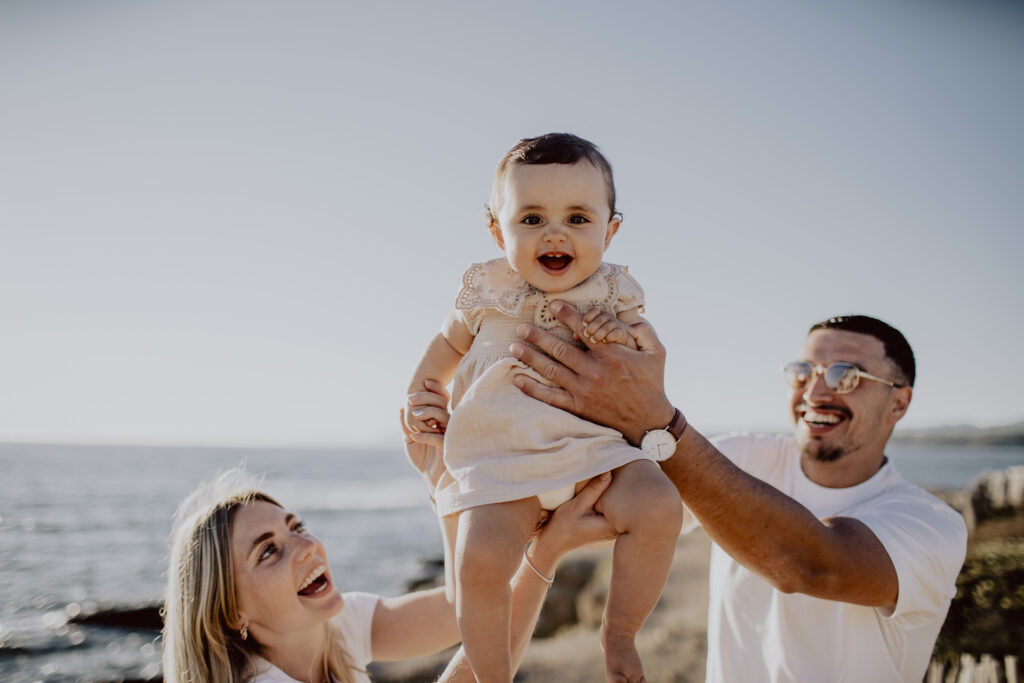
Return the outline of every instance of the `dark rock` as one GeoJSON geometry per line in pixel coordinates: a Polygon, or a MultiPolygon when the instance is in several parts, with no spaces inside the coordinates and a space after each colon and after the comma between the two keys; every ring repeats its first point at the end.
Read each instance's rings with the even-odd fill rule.
{"type": "MultiPolygon", "coordinates": [[[[599,593],[602,585],[606,596],[607,582],[604,577],[596,578],[597,571],[602,562],[599,556],[585,555],[569,558],[561,564],[555,576],[554,584],[549,590],[533,635],[538,638],[550,637],[563,627],[582,622],[579,608],[581,596],[590,592],[599,593]],[[591,590],[591,584],[599,584],[591,590]]],[[[603,610],[603,599],[597,613],[603,610]]]]}
{"type": "Polygon", "coordinates": [[[78,614],[69,618],[69,623],[93,626],[137,630],[160,631],[163,626],[163,620],[161,615],[162,603],[130,606],[117,606],[106,608],[102,608],[86,613],[78,614]]]}
{"type": "Polygon", "coordinates": [[[405,582],[405,588],[406,592],[411,592],[438,587],[444,585],[444,562],[443,558],[428,558],[421,560],[421,565],[420,572],[405,582]]]}

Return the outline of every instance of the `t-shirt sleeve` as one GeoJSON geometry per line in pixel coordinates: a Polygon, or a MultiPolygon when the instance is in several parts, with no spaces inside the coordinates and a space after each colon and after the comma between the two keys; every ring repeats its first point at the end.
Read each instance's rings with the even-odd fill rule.
{"type": "Polygon", "coordinates": [[[945,503],[922,491],[909,491],[905,494],[893,497],[868,513],[851,515],[868,526],[884,546],[892,561],[897,574],[899,590],[896,607],[890,611],[880,610],[881,615],[895,618],[905,618],[913,621],[938,618],[943,618],[956,591],[955,582],[965,558],[967,534],[966,526],[962,516],[945,503]]]}
{"type": "Polygon", "coordinates": [[[342,611],[333,619],[341,632],[345,647],[352,659],[354,665],[364,670],[372,660],[372,646],[371,639],[373,619],[379,596],[361,592],[343,593],[344,605],[342,611]]]}

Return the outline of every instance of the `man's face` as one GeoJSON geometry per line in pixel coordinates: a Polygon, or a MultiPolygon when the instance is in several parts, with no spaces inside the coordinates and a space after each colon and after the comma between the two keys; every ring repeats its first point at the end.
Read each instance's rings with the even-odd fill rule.
{"type": "MultiPolygon", "coordinates": [[[[880,459],[892,428],[904,413],[910,398],[910,388],[892,388],[882,383],[862,378],[852,392],[838,395],[827,387],[822,375],[815,373],[802,388],[790,389],[790,402],[797,444],[804,457],[821,462],[831,462],[853,455],[880,459]]],[[[898,380],[896,366],[885,356],[883,343],[872,336],[843,330],[823,329],[809,334],[797,359],[825,367],[836,361],[846,361],[873,375],[892,380],[898,380]]]]}

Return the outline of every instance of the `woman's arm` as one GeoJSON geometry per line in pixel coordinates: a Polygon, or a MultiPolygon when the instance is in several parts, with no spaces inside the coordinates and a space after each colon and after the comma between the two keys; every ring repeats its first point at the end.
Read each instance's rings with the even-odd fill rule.
{"type": "Polygon", "coordinates": [[[416,657],[437,652],[457,643],[460,639],[453,605],[447,603],[443,586],[391,598],[381,598],[374,613],[371,635],[373,661],[392,661],[416,657]]]}

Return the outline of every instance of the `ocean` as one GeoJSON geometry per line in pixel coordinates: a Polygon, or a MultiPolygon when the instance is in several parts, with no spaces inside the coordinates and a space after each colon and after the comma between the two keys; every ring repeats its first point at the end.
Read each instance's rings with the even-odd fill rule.
{"type": "MultiPolygon", "coordinates": [[[[124,607],[157,602],[164,588],[170,520],[179,501],[199,482],[223,470],[244,463],[248,471],[265,475],[264,489],[301,516],[326,545],[332,569],[341,588],[393,595],[403,592],[405,581],[420,572],[423,560],[440,557],[440,534],[421,481],[400,450],[279,450],[0,444],[0,680],[10,683],[143,680],[160,676],[160,646],[156,633],[70,624],[67,617],[105,607],[124,607]]],[[[981,471],[1024,464],[1024,447],[931,446],[895,444],[888,450],[894,464],[906,478],[930,489],[964,489],[981,471]]]]}

